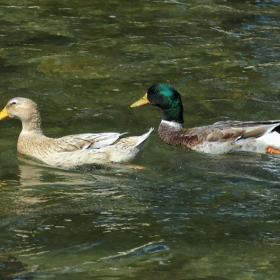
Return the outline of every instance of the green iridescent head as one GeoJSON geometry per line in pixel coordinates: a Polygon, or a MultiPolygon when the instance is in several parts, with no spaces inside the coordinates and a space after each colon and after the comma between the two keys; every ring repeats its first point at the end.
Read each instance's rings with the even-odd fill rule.
{"type": "Polygon", "coordinates": [[[174,121],[183,124],[183,107],[180,94],[178,93],[176,89],[169,85],[165,84],[155,84],[149,88],[146,94],[142,98],[131,105],[131,107],[138,107],[150,104],[154,106],[160,107],[164,113],[163,120],[170,121],[174,121]]]}

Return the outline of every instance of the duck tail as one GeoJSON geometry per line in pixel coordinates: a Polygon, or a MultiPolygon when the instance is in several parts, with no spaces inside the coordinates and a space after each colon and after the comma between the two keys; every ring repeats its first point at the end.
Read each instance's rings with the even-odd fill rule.
{"type": "Polygon", "coordinates": [[[142,143],[149,137],[151,133],[154,129],[155,128],[151,127],[148,132],[139,137],[139,138],[135,146],[136,147],[140,145],[142,143]]]}

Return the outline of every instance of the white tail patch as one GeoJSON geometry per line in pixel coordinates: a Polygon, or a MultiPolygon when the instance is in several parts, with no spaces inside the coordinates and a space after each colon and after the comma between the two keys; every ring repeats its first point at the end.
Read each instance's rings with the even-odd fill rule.
{"type": "Polygon", "coordinates": [[[135,147],[139,145],[148,138],[151,133],[154,129],[155,128],[151,127],[148,132],[139,137],[139,138],[135,146],[135,147]]]}

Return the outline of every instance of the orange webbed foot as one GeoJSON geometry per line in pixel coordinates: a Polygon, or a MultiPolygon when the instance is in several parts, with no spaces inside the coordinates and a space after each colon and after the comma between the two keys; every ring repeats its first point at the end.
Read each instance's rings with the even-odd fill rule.
{"type": "Polygon", "coordinates": [[[274,155],[280,155],[280,150],[279,149],[275,149],[275,148],[269,146],[268,148],[267,146],[266,152],[267,154],[274,155]]]}

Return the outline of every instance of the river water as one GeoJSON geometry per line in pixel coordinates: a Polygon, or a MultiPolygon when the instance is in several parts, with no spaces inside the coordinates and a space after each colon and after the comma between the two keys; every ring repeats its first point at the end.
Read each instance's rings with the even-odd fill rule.
{"type": "Polygon", "coordinates": [[[18,120],[7,119],[0,122],[0,241],[0,279],[161,279],[215,280],[280,279],[280,259],[279,255],[280,235],[280,212],[279,157],[244,153],[218,156],[200,154],[181,147],[172,147],[161,142],[156,131],[163,113],[152,105],[133,110],[128,106],[142,96],[151,85],[161,82],[175,86],[182,95],[186,126],[192,127],[229,119],[242,120],[254,120],[279,119],[280,1],[203,1],[109,0],[105,1],[1,0],[0,5],[0,79],[1,109],[11,97],[22,96],[35,100],[40,108],[45,135],[54,137],[83,132],[127,132],[131,135],[143,134],[152,126],[156,128],[142,157],[135,163],[145,169],[132,169],[125,166],[109,166],[105,169],[68,171],[41,166],[17,155],[16,144],[21,125],[18,120]]]}

